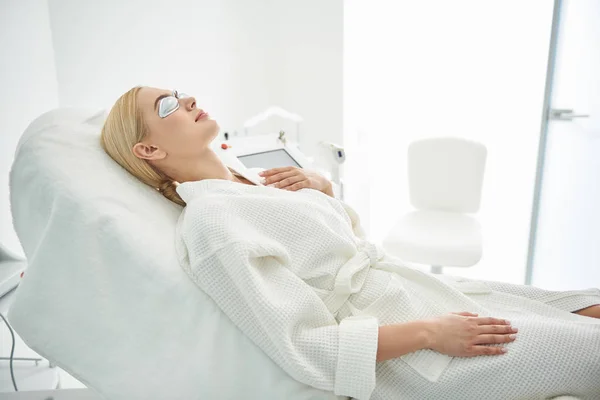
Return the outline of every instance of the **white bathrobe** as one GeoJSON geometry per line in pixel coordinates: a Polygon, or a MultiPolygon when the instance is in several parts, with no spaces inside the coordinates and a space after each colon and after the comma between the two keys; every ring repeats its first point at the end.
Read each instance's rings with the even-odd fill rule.
{"type": "Polygon", "coordinates": [[[600,399],[600,320],[569,313],[600,302],[600,290],[552,292],[531,287],[432,275],[404,265],[400,260],[385,255],[381,249],[364,239],[356,213],[347,205],[316,190],[306,189],[294,192],[261,186],[251,186],[224,180],[205,180],[180,184],[177,191],[187,204],[178,223],[177,246],[182,266],[197,285],[209,295],[229,318],[275,362],[295,379],[315,387],[358,399],[543,399],[562,394],[577,395],[584,399],[600,399]],[[506,345],[509,351],[506,355],[468,358],[446,356],[431,350],[423,350],[376,364],[378,326],[434,317],[462,310],[510,320],[519,330],[516,341],[506,345]]]}

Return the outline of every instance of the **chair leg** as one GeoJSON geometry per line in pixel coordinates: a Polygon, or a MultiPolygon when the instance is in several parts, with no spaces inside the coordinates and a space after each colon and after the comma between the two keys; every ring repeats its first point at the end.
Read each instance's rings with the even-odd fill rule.
{"type": "Polygon", "coordinates": [[[442,268],[444,267],[436,265],[432,265],[431,268],[431,273],[436,274],[442,274],[442,268]]]}

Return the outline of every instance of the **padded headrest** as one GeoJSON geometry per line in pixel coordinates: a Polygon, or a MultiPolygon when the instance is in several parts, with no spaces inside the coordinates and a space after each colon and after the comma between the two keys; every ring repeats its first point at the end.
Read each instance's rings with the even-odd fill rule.
{"type": "Polygon", "coordinates": [[[12,212],[15,228],[28,259],[28,266],[9,313],[10,322],[27,345],[108,399],[283,399],[332,399],[337,397],[296,382],[287,375],[237,329],[208,296],[193,283],[179,266],[174,247],[174,228],[182,209],[130,175],[102,151],[99,141],[99,133],[104,114],[80,109],[57,109],[42,115],[29,126],[19,143],[10,176],[12,212]]]}

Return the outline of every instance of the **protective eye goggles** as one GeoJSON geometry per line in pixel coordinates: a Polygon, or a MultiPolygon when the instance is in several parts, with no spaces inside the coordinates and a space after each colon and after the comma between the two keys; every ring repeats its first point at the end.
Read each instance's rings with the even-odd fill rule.
{"type": "Polygon", "coordinates": [[[160,118],[164,118],[168,116],[179,109],[180,105],[179,100],[189,97],[186,93],[178,93],[177,90],[173,90],[172,95],[163,98],[159,101],[158,108],[158,114],[160,118]]]}

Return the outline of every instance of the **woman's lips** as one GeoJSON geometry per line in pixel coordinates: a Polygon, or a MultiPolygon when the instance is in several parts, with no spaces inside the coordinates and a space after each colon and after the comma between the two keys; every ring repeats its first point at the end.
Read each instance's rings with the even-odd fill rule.
{"type": "Polygon", "coordinates": [[[196,122],[202,119],[205,119],[209,117],[208,113],[204,112],[205,111],[200,111],[197,116],[195,120],[196,122]]]}

